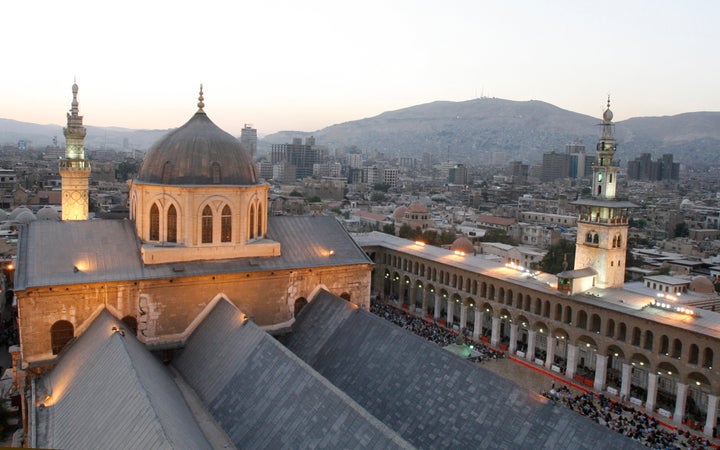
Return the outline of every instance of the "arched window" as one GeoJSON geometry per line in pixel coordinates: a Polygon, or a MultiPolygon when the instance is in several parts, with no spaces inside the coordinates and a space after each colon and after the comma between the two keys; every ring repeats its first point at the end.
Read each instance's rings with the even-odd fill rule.
{"type": "Polygon", "coordinates": [[[599,242],[599,236],[596,232],[593,237],[593,242],[594,244],[598,244],[599,242]]]}
{"type": "Polygon", "coordinates": [[[262,238],[263,236],[263,210],[262,205],[258,204],[257,213],[257,232],[256,234],[258,238],[262,238]]]}
{"type": "Polygon", "coordinates": [[[646,330],[645,335],[645,339],[643,348],[646,350],[652,351],[653,347],[654,336],[651,330],[646,330]]]}
{"type": "Polygon", "coordinates": [[[621,247],[622,238],[619,234],[617,237],[617,247],[621,247]]]}
{"type": "Polygon", "coordinates": [[[51,334],[51,342],[52,354],[56,355],[61,352],[68,342],[72,340],[74,336],[74,327],[70,321],[61,320],[56,322],[52,325],[50,330],[51,334]]]}
{"type": "Polygon", "coordinates": [[[301,298],[296,299],[294,303],[294,317],[296,317],[303,307],[307,305],[307,300],[303,297],[299,297],[301,298]]]}
{"type": "Polygon", "coordinates": [[[255,238],[255,209],[254,205],[251,205],[249,215],[249,238],[251,239],[255,238]]]}
{"type": "Polygon", "coordinates": [[[213,162],[211,166],[211,175],[213,184],[220,184],[221,180],[221,172],[219,163],[215,162],[213,162]]]}
{"type": "Polygon", "coordinates": [[[170,205],[168,209],[167,216],[167,229],[166,242],[177,242],[177,213],[176,209],[174,205],[170,205]]]}
{"type": "Polygon", "coordinates": [[[592,242],[593,237],[592,234],[593,233],[587,233],[586,240],[586,242],[592,242]]]}
{"type": "Polygon", "coordinates": [[[688,363],[691,364],[697,365],[699,360],[699,349],[697,345],[693,343],[692,345],[691,343],[688,359],[688,363]]]}
{"type": "Polygon", "coordinates": [[[703,367],[705,368],[712,369],[713,363],[714,354],[712,349],[708,347],[707,346],[704,350],[703,359],[703,367]]]}
{"type": "Polygon", "coordinates": [[[159,241],[159,209],[157,204],[153,204],[150,210],[150,223],[149,236],[149,240],[155,241],[159,241]]]}
{"type": "Polygon", "coordinates": [[[206,205],[202,213],[201,236],[201,243],[213,243],[213,216],[212,211],[209,205],[206,205]]]}
{"type": "Polygon", "coordinates": [[[221,222],[221,242],[232,242],[232,216],[231,211],[228,205],[225,205],[222,211],[221,222]]]}

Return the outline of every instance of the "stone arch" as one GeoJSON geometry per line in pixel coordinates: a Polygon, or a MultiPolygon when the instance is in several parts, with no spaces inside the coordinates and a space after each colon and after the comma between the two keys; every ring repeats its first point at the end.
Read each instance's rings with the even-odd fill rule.
{"type": "Polygon", "coordinates": [[[202,210],[201,217],[201,239],[200,239],[202,243],[213,243],[213,213],[210,205],[205,205],[202,210]]]}
{"type": "Polygon", "coordinates": [[[544,301],[543,307],[542,316],[546,318],[550,318],[550,314],[551,306],[550,301],[546,300],[544,301]]]}
{"type": "Polygon", "coordinates": [[[174,204],[170,204],[167,211],[166,216],[166,242],[177,242],[178,228],[178,221],[177,219],[178,215],[176,206],[174,204]]]}
{"type": "Polygon", "coordinates": [[[572,307],[568,305],[564,307],[564,313],[562,322],[566,324],[571,325],[572,323],[573,312],[572,307]]]}
{"type": "Polygon", "coordinates": [[[597,350],[598,346],[596,342],[592,337],[585,335],[580,335],[576,340],[576,344],[578,347],[593,348],[597,350]]]}
{"type": "Polygon", "coordinates": [[[298,297],[294,302],[294,304],[293,317],[297,317],[297,316],[300,312],[307,304],[308,303],[306,298],[304,297],[298,297]]]}
{"type": "Polygon", "coordinates": [[[555,338],[563,340],[567,340],[569,339],[569,335],[565,329],[559,327],[552,330],[552,334],[555,338]]]}
{"type": "Polygon", "coordinates": [[[515,307],[518,309],[522,309],[523,305],[523,294],[520,292],[518,292],[517,295],[515,307]]]}
{"type": "Polygon", "coordinates": [[[706,347],[703,352],[703,365],[702,363],[703,368],[712,369],[713,365],[714,356],[714,352],[710,347],[706,347]]]}
{"type": "Polygon", "coordinates": [[[657,369],[660,374],[665,375],[673,375],[677,376],[679,375],[679,371],[676,366],[668,362],[664,361],[658,364],[657,369]]]}
{"type": "Polygon", "coordinates": [[[506,299],[505,303],[509,306],[512,306],[513,298],[514,294],[512,289],[508,289],[506,293],[506,299]]]}
{"type": "Polygon", "coordinates": [[[640,347],[641,343],[642,332],[639,327],[633,327],[631,337],[631,345],[638,347],[640,347]]]}
{"type": "Polygon", "coordinates": [[[600,333],[601,329],[601,319],[599,315],[594,313],[595,314],[591,314],[589,331],[593,332],[600,333]]]}
{"type": "Polygon", "coordinates": [[[483,281],[481,284],[480,295],[483,298],[487,298],[487,283],[483,281]]]}
{"type": "Polygon", "coordinates": [[[653,346],[654,336],[652,331],[650,330],[646,330],[645,333],[643,345],[643,349],[651,351],[653,350],[653,346]]]}
{"type": "Polygon", "coordinates": [[[159,241],[160,237],[160,215],[159,208],[157,203],[153,203],[150,209],[149,216],[149,229],[148,240],[153,241],[159,241]]]}
{"type": "Polygon", "coordinates": [[[664,355],[669,356],[669,351],[670,341],[668,336],[663,334],[660,338],[659,353],[664,355]]]}
{"type": "Polygon", "coordinates": [[[621,342],[625,342],[626,340],[627,327],[625,323],[624,322],[620,322],[618,328],[618,334],[617,332],[616,340],[617,340],[621,342]]]}
{"type": "Polygon", "coordinates": [[[490,300],[495,300],[495,288],[494,284],[490,284],[488,290],[488,297],[486,297],[490,300]]]}
{"type": "Polygon", "coordinates": [[[607,323],[606,324],[606,329],[605,336],[608,337],[613,338],[615,333],[615,323],[614,319],[608,319],[607,323]]]}
{"type": "Polygon", "coordinates": [[[682,356],[682,342],[680,339],[676,338],[672,340],[671,357],[673,358],[680,359],[682,356]]]}
{"type": "Polygon", "coordinates": [[[563,308],[561,304],[557,303],[555,306],[555,310],[553,318],[553,320],[560,322],[562,321],[562,314],[563,308]]]}
{"type": "Polygon", "coordinates": [[[606,355],[611,356],[616,358],[625,359],[625,355],[621,347],[612,344],[607,347],[606,355]]]}
{"type": "Polygon", "coordinates": [[[533,322],[532,329],[535,331],[541,333],[548,333],[549,331],[549,327],[543,322],[539,321],[534,323],[533,322]]]}
{"type": "Polygon", "coordinates": [[[525,296],[523,308],[524,311],[529,312],[531,311],[531,296],[526,294],[525,296]]]}
{"type": "Polygon", "coordinates": [[[52,354],[55,355],[61,352],[64,348],[74,337],[74,327],[71,322],[64,320],[54,322],[50,329],[52,354]]]}
{"type": "Polygon", "coordinates": [[[583,310],[582,309],[577,312],[576,327],[582,329],[587,329],[587,313],[583,310]]]}
{"type": "Polygon", "coordinates": [[[505,291],[504,287],[499,287],[498,290],[498,295],[497,300],[500,302],[498,303],[504,304],[505,300],[505,291]]]}
{"type": "Polygon", "coordinates": [[[542,301],[540,298],[536,298],[534,302],[534,304],[533,313],[538,316],[541,316],[542,314],[542,301]]]}

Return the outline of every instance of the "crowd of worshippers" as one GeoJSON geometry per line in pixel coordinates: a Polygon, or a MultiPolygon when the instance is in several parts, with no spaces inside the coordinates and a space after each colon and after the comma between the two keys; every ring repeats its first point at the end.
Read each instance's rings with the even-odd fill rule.
{"type": "Polygon", "coordinates": [[[665,428],[653,418],[636,409],[611,400],[604,396],[591,393],[573,394],[566,385],[555,390],[553,381],[553,389],[542,394],[546,397],[560,403],[608,428],[631,438],[652,449],[698,449],[713,448],[708,440],[682,430],[674,431],[665,428]]]}
{"type": "MultiPolygon", "coordinates": [[[[419,317],[410,314],[400,309],[376,299],[372,297],[371,302],[371,312],[406,329],[443,347],[453,344],[464,343],[469,339],[463,338],[453,331],[443,327],[434,322],[428,322],[419,317]]],[[[475,362],[480,362],[499,359],[505,356],[503,352],[491,348],[483,343],[477,342],[472,342],[472,347],[475,352],[468,359],[475,362]]]]}

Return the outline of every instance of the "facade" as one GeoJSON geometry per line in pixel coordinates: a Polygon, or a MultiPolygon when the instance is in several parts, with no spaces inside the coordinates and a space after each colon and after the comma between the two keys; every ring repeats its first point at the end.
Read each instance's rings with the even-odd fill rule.
{"type": "Polygon", "coordinates": [[[660,160],[653,161],[650,153],[643,153],[638,157],[628,162],[628,167],[627,174],[629,179],[634,180],[659,181],[675,181],[679,180],[680,168],[680,164],[674,162],[673,154],[664,154],[660,160]]]}
{"type": "Polygon", "coordinates": [[[130,220],[34,221],[20,231],[15,286],[20,327],[20,368],[36,370],[54,363],[66,344],[85,331],[102,309],[107,309],[137,334],[139,340],[150,349],[170,352],[180,347],[207,312],[211,300],[221,295],[267,330],[286,329],[319,285],[364,307],[369,307],[370,261],[333,217],[268,217],[268,185],[259,181],[249,153],[234,137],[217,127],[206,115],[201,91],[197,111],[187,123],[171,132],[151,147],[130,189],[130,220]]]}
{"type": "Polygon", "coordinates": [[[84,148],[84,139],[87,131],[83,125],[83,116],[79,115],[78,101],[77,97],[78,91],[78,86],[75,82],[72,87],[73,99],[71,105],[71,110],[67,115],[67,125],[63,130],[66,141],[66,147],[65,158],[59,161],[59,171],[62,178],[62,220],[87,220],[89,215],[89,180],[91,169],[89,161],[85,159],[84,148]]]}
{"type": "Polygon", "coordinates": [[[303,178],[312,176],[313,172],[313,165],[321,162],[320,150],[315,144],[315,140],[312,136],[305,139],[304,144],[300,138],[294,138],[292,143],[286,144],[273,144],[271,148],[271,162],[275,165],[280,164],[284,162],[295,166],[297,178],[303,178]]]}

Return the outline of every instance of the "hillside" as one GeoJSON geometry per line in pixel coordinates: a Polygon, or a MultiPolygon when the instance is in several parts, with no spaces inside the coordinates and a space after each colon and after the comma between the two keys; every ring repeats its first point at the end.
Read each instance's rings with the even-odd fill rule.
{"type": "MultiPolygon", "coordinates": [[[[318,144],[330,147],[346,147],[354,145],[363,150],[376,150],[384,152],[389,156],[419,156],[426,152],[440,154],[451,159],[472,164],[487,164],[494,160],[494,154],[500,153],[505,161],[520,160],[532,163],[540,162],[544,151],[564,151],[565,144],[578,139],[584,142],[588,151],[593,151],[598,138],[600,118],[571,112],[541,101],[513,101],[491,98],[482,98],[463,102],[436,102],[383,113],[374,117],[334,125],[312,133],[282,132],[267,136],[263,141],[266,145],[290,142],[293,137],[315,136],[318,144]]],[[[615,124],[622,161],[626,162],[644,152],[649,152],[655,157],[670,152],[675,154],[675,160],[690,165],[704,163],[720,150],[720,112],[696,112],[673,116],[632,118],[615,124]]]]}
{"type": "MultiPolygon", "coordinates": [[[[383,152],[389,157],[408,156],[419,158],[426,152],[434,154],[440,159],[450,159],[471,164],[505,163],[512,160],[539,163],[544,152],[553,151],[563,152],[567,143],[580,139],[591,153],[598,138],[600,118],[571,112],[541,101],[513,101],[494,98],[482,98],[461,102],[438,101],[382,113],[378,116],[333,125],[313,132],[285,131],[266,136],[259,144],[260,150],[268,150],[271,144],[292,142],[292,138],[314,135],[318,144],[333,148],[355,147],[367,151],[375,150],[383,152]]],[[[656,158],[665,153],[674,153],[675,160],[687,165],[702,165],[714,160],[720,148],[720,112],[692,112],[673,116],[633,118],[615,123],[622,165],[644,152],[649,152],[656,158]]],[[[170,130],[137,130],[111,127],[107,128],[87,126],[86,148],[91,149],[135,149],[144,150],[170,130]]],[[[43,149],[56,136],[60,146],[64,141],[61,126],[31,124],[0,118],[0,144],[14,144],[21,139],[32,142],[34,149],[43,149]]]]}

